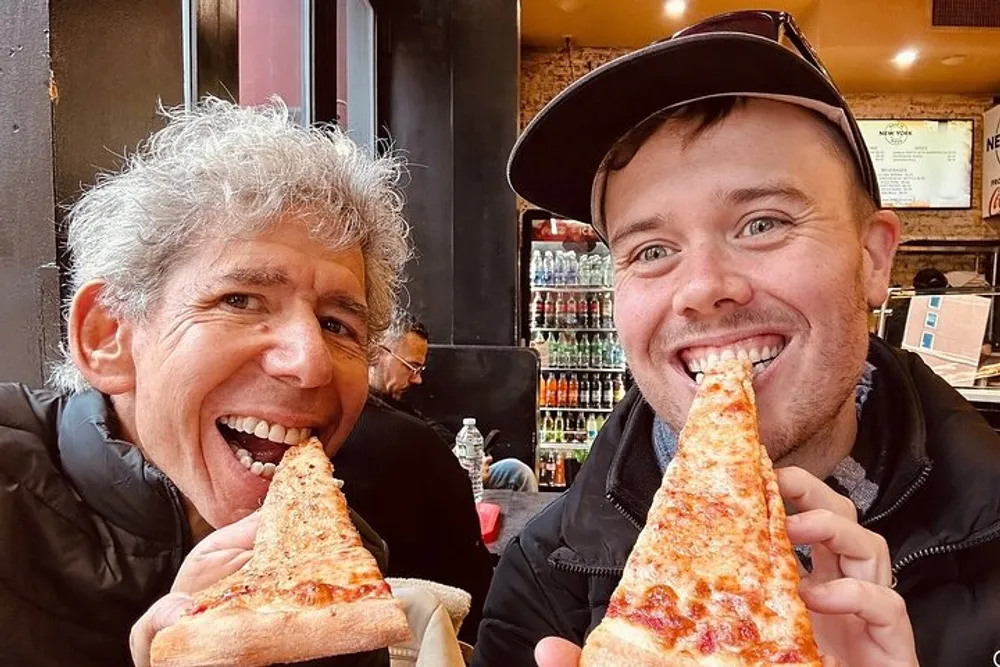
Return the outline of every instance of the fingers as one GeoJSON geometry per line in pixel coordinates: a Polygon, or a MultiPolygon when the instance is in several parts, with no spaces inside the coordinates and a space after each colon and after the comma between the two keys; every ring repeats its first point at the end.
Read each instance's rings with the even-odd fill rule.
{"type": "Polygon", "coordinates": [[[150,667],[150,648],[156,633],[176,622],[186,609],[190,607],[193,602],[191,598],[183,594],[171,593],[157,601],[133,626],[129,637],[130,649],[135,667],[150,667]]]}
{"type": "Polygon", "coordinates": [[[852,501],[836,492],[819,479],[801,468],[795,467],[788,467],[776,470],[780,492],[784,500],[791,504],[799,512],[820,509],[825,509],[851,520],[857,522],[857,511],[852,501]]]}
{"type": "MultiPolygon", "coordinates": [[[[840,574],[887,586],[891,584],[891,563],[887,544],[883,537],[862,527],[854,521],[826,509],[808,511],[788,517],[786,526],[789,538],[795,544],[822,545],[837,558],[833,566],[839,566],[840,574]]],[[[826,579],[840,578],[838,572],[824,572],[826,579]]]]}
{"type": "Polygon", "coordinates": [[[196,545],[193,552],[213,552],[231,548],[246,549],[252,549],[260,521],[260,511],[255,511],[242,519],[212,532],[196,545]]]}
{"type": "Polygon", "coordinates": [[[819,584],[804,583],[800,589],[802,599],[811,611],[824,614],[854,615],[866,622],[868,635],[889,656],[898,660],[912,660],[916,665],[916,658],[913,653],[914,639],[904,600],[895,591],[868,581],[846,578],[819,584]]]}
{"type": "Polygon", "coordinates": [[[536,646],[534,654],[538,667],[577,667],[582,653],[581,648],[569,641],[558,637],[548,637],[541,640],[536,646]]]}

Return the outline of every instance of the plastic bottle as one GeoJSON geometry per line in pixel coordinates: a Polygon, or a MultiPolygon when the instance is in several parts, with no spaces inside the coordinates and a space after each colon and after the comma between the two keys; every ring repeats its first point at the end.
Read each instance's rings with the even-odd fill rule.
{"type": "Polygon", "coordinates": [[[568,383],[565,373],[560,373],[557,383],[557,403],[558,407],[567,407],[568,399],[568,383]]]}
{"type": "Polygon", "coordinates": [[[624,383],[620,375],[616,375],[613,381],[613,402],[616,404],[624,398],[625,392],[624,387],[624,383]]]}
{"type": "Polygon", "coordinates": [[[574,372],[570,377],[568,383],[567,407],[573,408],[577,408],[579,403],[579,384],[577,376],[574,372]]]}
{"type": "Polygon", "coordinates": [[[612,379],[610,374],[605,376],[602,389],[602,407],[607,408],[612,408],[614,404],[614,391],[612,379]]]}
{"type": "Polygon", "coordinates": [[[569,293],[566,302],[566,312],[565,316],[566,326],[570,328],[576,328],[578,325],[578,310],[577,301],[573,293],[569,293]]]}
{"type": "Polygon", "coordinates": [[[564,253],[560,252],[557,252],[554,257],[553,272],[553,285],[558,287],[566,284],[565,280],[566,276],[565,265],[565,260],[564,253]]]}
{"type": "Polygon", "coordinates": [[[546,405],[550,407],[555,407],[558,401],[557,396],[557,381],[554,373],[550,372],[547,379],[546,394],[546,405]]]}
{"type": "Polygon", "coordinates": [[[605,292],[602,297],[601,310],[601,328],[610,329],[614,327],[613,316],[613,298],[610,292],[605,292]]]}
{"type": "Polygon", "coordinates": [[[545,325],[545,298],[542,292],[536,292],[532,300],[531,307],[531,315],[532,319],[531,328],[543,328],[545,325]]]}
{"type": "Polygon", "coordinates": [[[559,328],[563,328],[567,326],[566,321],[566,303],[562,293],[557,293],[554,307],[555,309],[555,326],[559,328]]]}
{"type": "Polygon", "coordinates": [[[555,420],[554,421],[554,427],[553,432],[554,434],[553,441],[559,443],[565,442],[564,441],[565,422],[561,411],[557,411],[555,420]]]}
{"type": "Polygon", "coordinates": [[[544,328],[556,328],[556,301],[553,294],[549,292],[544,300],[544,328]]]}
{"type": "Polygon", "coordinates": [[[546,382],[545,377],[541,374],[539,374],[539,381],[537,399],[537,404],[539,408],[546,407],[547,403],[546,404],[547,395],[546,386],[546,382]]]}
{"type": "Polygon", "coordinates": [[[578,391],[578,404],[580,408],[586,408],[590,407],[590,384],[587,374],[582,374],[579,382],[578,391]]]}
{"type": "Polygon", "coordinates": [[[543,285],[543,260],[541,251],[536,249],[532,253],[530,264],[530,276],[531,286],[539,286],[543,285]]]}
{"type": "Polygon", "coordinates": [[[552,251],[545,251],[542,263],[541,281],[542,285],[549,287],[553,285],[554,267],[554,260],[552,251]]]}
{"type": "Polygon", "coordinates": [[[588,324],[589,328],[596,329],[601,327],[601,303],[596,293],[590,295],[589,308],[589,320],[588,324]]]}
{"type": "Polygon", "coordinates": [[[596,369],[601,367],[603,359],[603,337],[599,334],[595,334],[592,340],[590,348],[590,367],[596,369]]]}
{"type": "Polygon", "coordinates": [[[467,417],[463,419],[463,427],[456,438],[456,444],[459,449],[462,464],[469,475],[475,500],[477,503],[483,501],[483,489],[481,473],[484,455],[484,441],[483,437],[477,428],[475,418],[467,417]]]}
{"type": "Polygon", "coordinates": [[[589,445],[593,443],[598,431],[597,420],[594,413],[589,413],[586,423],[586,441],[589,445]]]}
{"type": "Polygon", "coordinates": [[[542,442],[545,443],[553,441],[554,435],[554,422],[550,412],[546,412],[542,422],[541,432],[542,430],[542,442]]]}
{"type": "Polygon", "coordinates": [[[610,254],[603,259],[602,266],[602,282],[605,287],[613,287],[613,267],[610,254]]]}
{"type": "Polygon", "coordinates": [[[578,285],[579,277],[579,266],[575,252],[571,251],[566,253],[565,262],[565,277],[566,285],[570,286],[574,286],[578,285]]]}

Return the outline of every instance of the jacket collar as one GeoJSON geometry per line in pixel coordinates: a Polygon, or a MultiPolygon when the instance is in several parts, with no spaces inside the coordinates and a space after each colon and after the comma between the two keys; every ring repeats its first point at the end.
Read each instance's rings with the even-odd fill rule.
{"type": "Polygon", "coordinates": [[[58,445],[63,469],[77,492],[88,505],[110,522],[131,533],[159,543],[189,545],[191,540],[179,492],[160,470],[145,460],[139,449],[132,444],[113,437],[114,419],[109,412],[105,397],[97,391],[88,391],[70,396],[60,417],[58,445]]]}

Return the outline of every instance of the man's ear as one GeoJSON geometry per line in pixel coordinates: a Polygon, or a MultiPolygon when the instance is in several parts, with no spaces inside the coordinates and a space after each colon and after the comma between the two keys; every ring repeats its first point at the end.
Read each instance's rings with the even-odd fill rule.
{"type": "Polygon", "coordinates": [[[68,340],[71,357],[88,382],[99,391],[110,396],[127,393],[135,388],[135,367],[131,352],[131,326],[114,315],[99,297],[106,284],[100,279],[84,284],[74,295],[70,308],[68,326],[68,340]]]}
{"type": "Polygon", "coordinates": [[[864,270],[866,295],[870,306],[874,307],[883,304],[887,295],[895,253],[899,243],[901,232],[901,224],[897,214],[888,210],[878,210],[870,216],[863,229],[861,242],[864,250],[864,270]]]}

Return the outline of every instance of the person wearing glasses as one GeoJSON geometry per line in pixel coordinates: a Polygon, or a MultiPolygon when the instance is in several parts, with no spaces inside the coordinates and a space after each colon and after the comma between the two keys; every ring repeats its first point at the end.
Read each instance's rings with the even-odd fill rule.
{"type": "Polygon", "coordinates": [[[778,471],[779,486],[793,514],[786,527],[803,564],[802,595],[827,662],[852,667],[957,666],[991,664],[1000,644],[1000,439],[972,407],[916,357],[868,336],[867,311],[884,300],[901,226],[895,213],[882,209],[873,166],[850,109],[789,15],[780,12],[747,11],[715,17],[588,73],[553,99],[526,128],[510,156],[509,179],[517,194],[557,215],[589,222],[609,244],[615,268],[615,320],[636,384],[604,426],[573,486],[511,541],[499,564],[484,612],[473,664],[484,666],[576,666],[582,643],[603,616],[672,453],[695,391],[697,369],[711,354],[745,354],[760,367],[755,383],[762,439],[778,471]]]}
{"type": "MultiPolygon", "coordinates": [[[[399,311],[379,348],[380,352],[370,370],[369,377],[371,391],[378,399],[394,408],[427,422],[449,447],[454,445],[456,434],[443,425],[427,417],[405,400],[405,395],[410,388],[422,383],[422,374],[426,367],[428,354],[429,334],[425,325],[408,313],[399,311]]],[[[484,488],[534,492],[538,491],[538,483],[530,466],[515,458],[509,458],[494,462],[491,456],[485,456],[481,473],[484,488]]]]}

